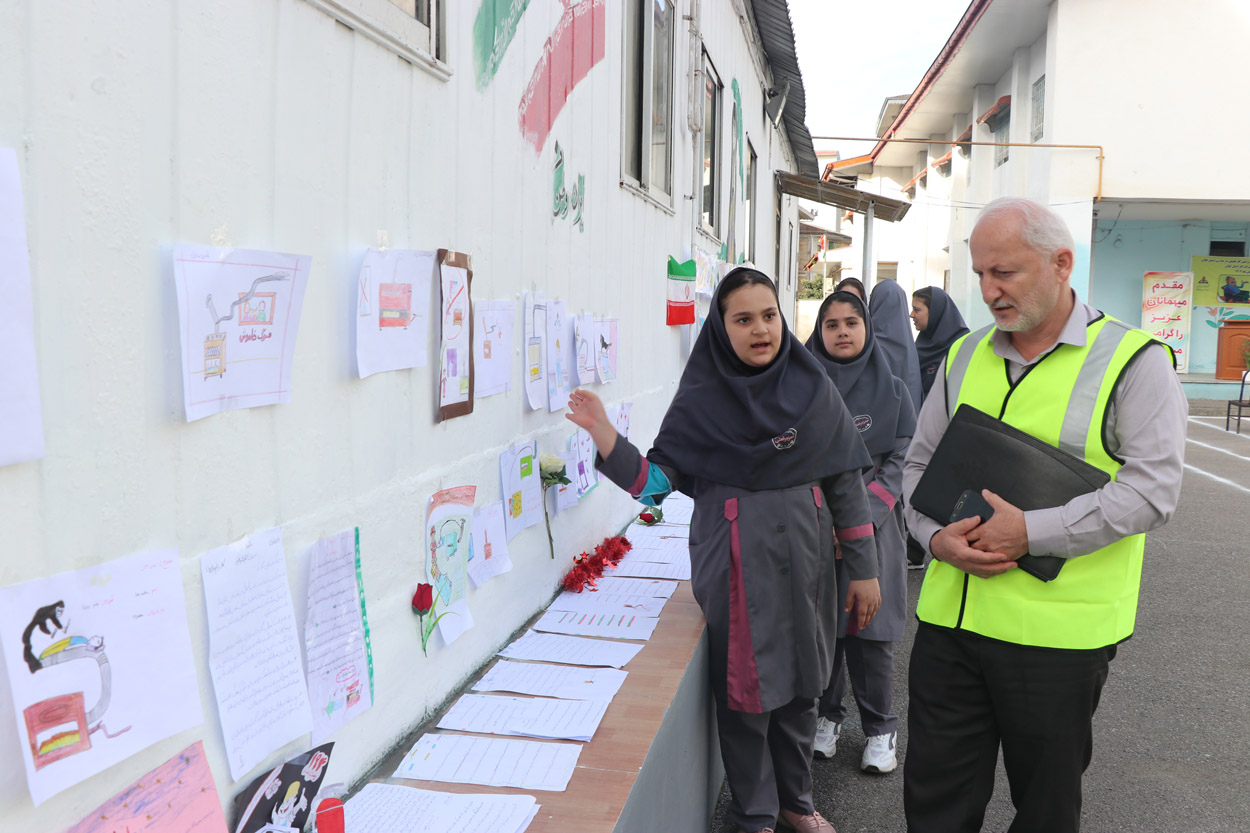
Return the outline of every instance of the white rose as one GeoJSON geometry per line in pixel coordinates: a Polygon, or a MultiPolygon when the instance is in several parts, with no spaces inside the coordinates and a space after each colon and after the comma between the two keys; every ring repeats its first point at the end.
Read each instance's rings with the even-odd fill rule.
{"type": "Polygon", "coordinates": [[[540,471],[542,474],[551,475],[557,474],[564,470],[566,466],[564,459],[558,455],[553,453],[545,453],[540,455],[539,461],[540,465],[540,471]]]}

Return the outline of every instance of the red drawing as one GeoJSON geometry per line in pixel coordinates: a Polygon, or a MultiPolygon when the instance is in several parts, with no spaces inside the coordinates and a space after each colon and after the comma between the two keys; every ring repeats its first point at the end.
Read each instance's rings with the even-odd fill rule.
{"type": "Polygon", "coordinates": [[[556,119],[572,91],[605,56],[606,22],[606,0],[561,0],[565,9],[552,35],[547,41],[519,106],[519,122],[523,136],[537,151],[541,151],[556,119]]]}

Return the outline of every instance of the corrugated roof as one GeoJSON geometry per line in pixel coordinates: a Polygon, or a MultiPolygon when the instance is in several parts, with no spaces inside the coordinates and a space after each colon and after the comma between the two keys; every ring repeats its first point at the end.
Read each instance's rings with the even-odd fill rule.
{"type": "Polygon", "coordinates": [[[810,133],[805,123],[806,98],[797,58],[793,29],[786,0],[751,0],[756,24],[768,62],[772,70],[775,85],[782,86],[787,78],[791,84],[782,117],[801,174],[814,179],[819,178],[819,166],[810,133]]]}

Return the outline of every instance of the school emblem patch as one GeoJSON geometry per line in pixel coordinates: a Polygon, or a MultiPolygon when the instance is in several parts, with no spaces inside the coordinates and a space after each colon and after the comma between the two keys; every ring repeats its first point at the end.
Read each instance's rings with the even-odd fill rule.
{"type": "Polygon", "coordinates": [[[872,420],[871,415],[865,414],[855,416],[853,419],[854,424],[858,432],[862,433],[870,429],[872,425],[872,420]]]}
{"type": "Polygon", "coordinates": [[[772,443],[777,450],[786,450],[794,446],[797,440],[797,429],[791,428],[779,436],[772,439],[772,443]]]}

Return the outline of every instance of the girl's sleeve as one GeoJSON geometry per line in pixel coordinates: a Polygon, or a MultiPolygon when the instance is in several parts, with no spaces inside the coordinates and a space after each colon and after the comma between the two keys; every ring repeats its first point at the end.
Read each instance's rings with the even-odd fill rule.
{"type": "Polygon", "coordinates": [[[644,505],[657,506],[672,492],[680,489],[683,479],[677,472],[648,461],[633,444],[618,433],[616,442],[610,455],[606,458],[596,454],[595,466],[602,474],[644,505]]]}
{"type": "Polygon", "coordinates": [[[851,580],[871,579],[877,577],[878,569],[872,515],[860,470],[851,470],[827,479],[824,488],[833,517],[835,535],[842,554],[842,559],[851,580]]]}
{"type": "Polygon", "coordinates": [[[904,463],[915,427],[915,415],[908,396],[905,391],[900,404],[900,411],[895,445],[876,470],[874,479],[867,485],[875,526],[879,527],[890,513],[901,498],[903,488],[902,479],[904,463]]]}

